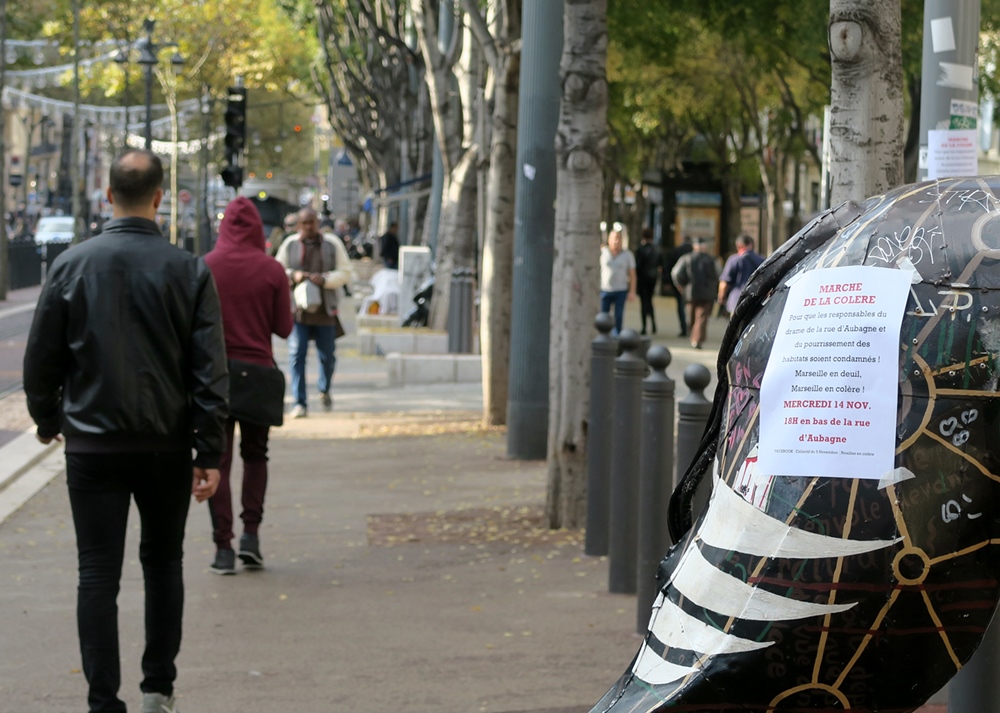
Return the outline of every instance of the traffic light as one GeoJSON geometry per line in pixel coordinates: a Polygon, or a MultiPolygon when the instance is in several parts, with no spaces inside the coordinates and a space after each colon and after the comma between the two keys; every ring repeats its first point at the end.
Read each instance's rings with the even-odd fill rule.
{"type": "Polygon", "coordinates": [[[242,161],[246,137],[246,110],[247,90],[243,87],[231,87],[228,91],[227,105],[224,117],[226,132],[224,143],[225,157],[225,165],[220,172],[225,185],[238,189],[242,184],[243,176],[242,161]]]}
{"type": "Polygon", "coordinates": [[[230,165],[226,165],[220,173],[223,180],[224,185],[238,189],[241,187],[243,180],[243,172],[241,167],[230,165]]]}

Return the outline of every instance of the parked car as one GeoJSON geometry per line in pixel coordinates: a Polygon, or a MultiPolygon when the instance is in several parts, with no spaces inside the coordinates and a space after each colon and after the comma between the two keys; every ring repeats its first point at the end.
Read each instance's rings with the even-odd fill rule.
{"type": "Polygon", "coordinates": [[[39,219],[34,235],[34,239],[35,243],[40,245],[55,242],[71,242],[74,237],[74,220],[72,216],[47,216],[39,219]]]}

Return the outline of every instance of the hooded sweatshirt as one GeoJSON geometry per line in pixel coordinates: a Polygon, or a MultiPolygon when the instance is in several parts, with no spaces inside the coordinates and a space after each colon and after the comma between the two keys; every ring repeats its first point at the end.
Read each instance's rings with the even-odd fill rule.
{"type": "Polygon", "coordinates": [[[290,334],[293,324],[288,279],[282,266],[266,253],[264,232],[260,215],[253,203],[245,197],[237,197],[226,207],[215,248],[204,258],[215,280],[220,302],[228,358],[266,365],[274,364],[270,340],[273,333],[284,339],[290,334]]]}

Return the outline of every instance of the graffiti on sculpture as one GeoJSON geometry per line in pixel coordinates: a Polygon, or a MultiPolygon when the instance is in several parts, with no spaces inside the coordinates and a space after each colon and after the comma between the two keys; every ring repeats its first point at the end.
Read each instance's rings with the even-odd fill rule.
{"type": "Polygon", "coordinates": [[[719,382],[712,417],[699,454],[671,501],[671,529],[678,541],[660,565],[660,589],[641,648],[625,673],[593,709],[594,713],[841,710],[857,713],[914,711],[954,675],[978,647],[1000,597],[1000,406],[996,397],[1000,366],[1000,177],[942,180],[903,187],[858,205],[848,203],[816,219],[767,260],[750,281],[732,318],[719,358],[719,382]],[[707,506],[692,524],[693,491],[701,478],[711,478],[712,492],[707,506]],[[808,301],[832,296],[856,296],[814,305],[817,319],[810,323],[808,301]],[[886,361],[890,369],[864,371],[886,361]]]}

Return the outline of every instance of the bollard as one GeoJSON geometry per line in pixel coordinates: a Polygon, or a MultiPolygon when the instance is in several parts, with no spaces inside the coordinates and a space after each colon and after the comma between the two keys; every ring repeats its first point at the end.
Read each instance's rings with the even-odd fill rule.
{"type": "Polygon", "coordinates": [[[467,267],[466,272],[463,295],[463,328],[462,353],[468,354],[473,352],[474,318],[474,270],[467,267]]]}
{"type": "Polygon", "coordinates": [[[614,373],[614,397],[611,454],[609,541],[609,592],[635,594],[636,588],[638,526],[638,485],[641,400],[642,381],[647,365],[634,354],[640,345],[639,335],[633,330],[625,328],[617,339],[623,350],[622,355],[616,359],[614,373]]]}
{"type": "Polygon", "coordinates": [[[711,381],[711,372],[703,364],[691,364],[684,370],[683,379],[689,390],[689,394],[677,403],[678,420],[677,429],[676,472],[673,478],[673,487],[676,488],[680,478],[686,471],[697,454],[699,444],[706,428],[713,404],[705,398],[704,391],[711,381]]]}
{"type": "Polygon", "coordinates": [[[468,269],[459,269],[457,283],[458,291],[458,317],[457,324],[458,328],[457,343],[457,353],[468,353],[470,349],[467,344],[470,334],[471,309],[469,303],[469,297],[471,293],[471,281],[468,269]]]}
{"type": "Polygon", "coordinates": [[[472,352],[473,340],[474,276],[473,268],[465,268],[460,271],[459,286],[459,338],[458,343],[459,353],[467,354],[472,352]]]}
{"type": "Polygon", "coordinates": [[[459,349],[459,328],[460,320],[459,293],[460,267],[452,270],[450,282],[449,293],[447,325],[448,341],[448,353],[458,353],[459,349]]]}
{"type": "Polygon", "coordinates": [[[448,330],[448,353],[471,353],[473,338],[472,328],[473,316],[473,270],[469,268],[455,268],[452,272],[449,294],[448,330]]]}
{"type": "MultiPolygon", "coordinates": [[[[675,489],[681,478],[695,458],[712,410],[712,403],[706,399],[703,392],[711,380],[711,372],[702,364],[691,364],[684,370],[684,380],[690,393],[678,403],[678,416],[676,462],[676,471],[672,482],[675,489]]],[[[706,503],[711,491],[711,478],[703,478],[692,498],[692,512],[695,517],[700,513],[706,503]]]]}
{"type": "Polygon", "coordinates": [[[467,331],[466,324],[467,313],[466,306],[466,296],[468,281],[465,268],[459,268],[454,272],[453,288],[456,293],[456,317],[455,321],[456,331],[456,353],[464,353],[465,337],[467,331]]]}
{"type": "Polygon", "coordinates": [[[659,590],[656,574],[659,564],[670,546],[667,512],[672,491],[674,440],[674,404],[675,384],[665,371],[671,360],[671,354],[665,346],[652,346],[646,356],[652,373],[642,381],[640,454],[639,459],[637,581],[637,633],[645,633],[654,601],[659,590]]]}
{"type": "Polygon", "coordinates": [[[591,343],[591,376],[587,447],[587,515],[584,553],[591,556],[603,556],[608,554],[609,490],[611,462],[612,419],[614,399],[614,369],[618,343],[610,334],[614,326],[614,320],[609,313],[601,312],[593,322],[599,334],[591,343]]]}

